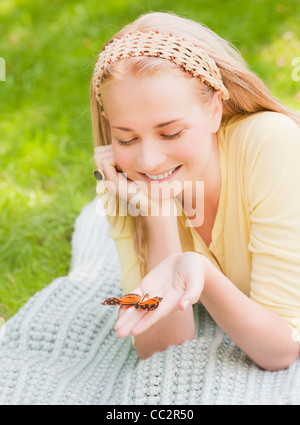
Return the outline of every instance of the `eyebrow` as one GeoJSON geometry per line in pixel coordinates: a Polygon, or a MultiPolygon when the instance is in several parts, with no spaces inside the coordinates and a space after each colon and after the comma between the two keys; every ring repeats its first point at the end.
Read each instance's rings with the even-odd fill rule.
{"type": "MultiPolygon", "coordinates": [[[[182,119],[177,119],[173,120],[156,125],[154,128],[155,129],[161,128],[177,122],[182,121],[184,120],[182,119]]],[[[134,130],[129,128],[123,127],[111,127],[127,132],[134,132],[134,130]]]]}

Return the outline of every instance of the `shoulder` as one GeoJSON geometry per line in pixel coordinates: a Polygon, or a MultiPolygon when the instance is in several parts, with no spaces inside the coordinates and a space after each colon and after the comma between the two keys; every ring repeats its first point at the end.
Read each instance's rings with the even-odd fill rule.
{"type": "Polygon", "coordinates": [[[242,117],[231,119],[225,124],[226,141],[229,150],[237,150],[242,153],[245,159],[257,158],[260,154],[264,152],[268,155],[270,159],[275,157],[279,158],[283,155],[282,159],[287,155],[296,154],[299,161],[300,149],[300,128],[291,118],[283,114],[275,112],[264,111],[264,112],[257,113],[242,117]]]}
{"type": "Polygon", "coordinates": [[[237,135],[244,138],[253,136],[266,138],[270,135],[274,136],[275,135],[289,134],[300,137],[300,127],[289,117],[280,113],[268,111],[261,112],[244,116],[240,116],[229,119],[225,125],[229,136],[233,137],[237,135]]]}
{"type": "Polygon", "coordinates": [[[300,136],[300,128],[291,118],[283,114],[275,112],[266,111],[253,114],[238,119],[231,123],[229,122],[229,136],[234,137],[238,136],[240,140],[247,140],[255,138],[257,142],[260,140],[277,139],[289,136],[299,140],[300,136]]]}

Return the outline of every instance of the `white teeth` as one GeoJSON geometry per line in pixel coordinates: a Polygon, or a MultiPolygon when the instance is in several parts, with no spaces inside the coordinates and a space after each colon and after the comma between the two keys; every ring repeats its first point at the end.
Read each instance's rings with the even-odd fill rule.
{"type": "Polygon", "coordinates": [[[173,168],[175,169],[170,170],[170,171],[163,174],[155,175],[146,174],[145,172],[145,174],[147,177],[153,180],[161,180],[167,177],[173,173],[177,167],[173,168]]]}

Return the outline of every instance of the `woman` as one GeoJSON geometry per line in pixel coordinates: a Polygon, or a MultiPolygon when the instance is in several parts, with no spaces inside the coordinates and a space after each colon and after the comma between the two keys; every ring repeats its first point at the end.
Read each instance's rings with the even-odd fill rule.
{"type": "Polygon", "coordinates": [[[296,360],[299,354],[300,330],[300,176],[300,117],[276,101],[260,79],[249,71],[237,52],[213,32],[198,23],[167,13],[152,13],[143,16],[124,28],[105,46],[96,63],[91,89],[91,102],[95,149],[94,161],[104,182],[98,183],[98,192],[106,191],[104,198],[107,202],[116,195],[119,207],[110,211],[107,216],[118,251],[122,270],[122,287],[124,292],[163,298],[157,309],[150,311],[133,308],[121,308],[115,329],[119,337],[133,335],[136,352],[143,358],[194,337],[193,303],[201,302],[225,333],[258,365],[269,370],[285,369],[296,360]]]}

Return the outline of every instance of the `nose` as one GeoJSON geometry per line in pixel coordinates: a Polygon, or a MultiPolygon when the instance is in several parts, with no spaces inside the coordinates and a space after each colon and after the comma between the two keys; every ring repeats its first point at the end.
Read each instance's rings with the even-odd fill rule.
{"type": "Polygon", "coordinates": [[[154,142],[156,141],[150,139],[148,140],[143,140],[140,144],[140,149],[137,157],[137,161],[140,168],[142,172],[151,174],[156,172],[156,170],[161,171],[161,165],[166,161],[167,155],[162,151],[162,147],[159,142],[154,142]]]}

